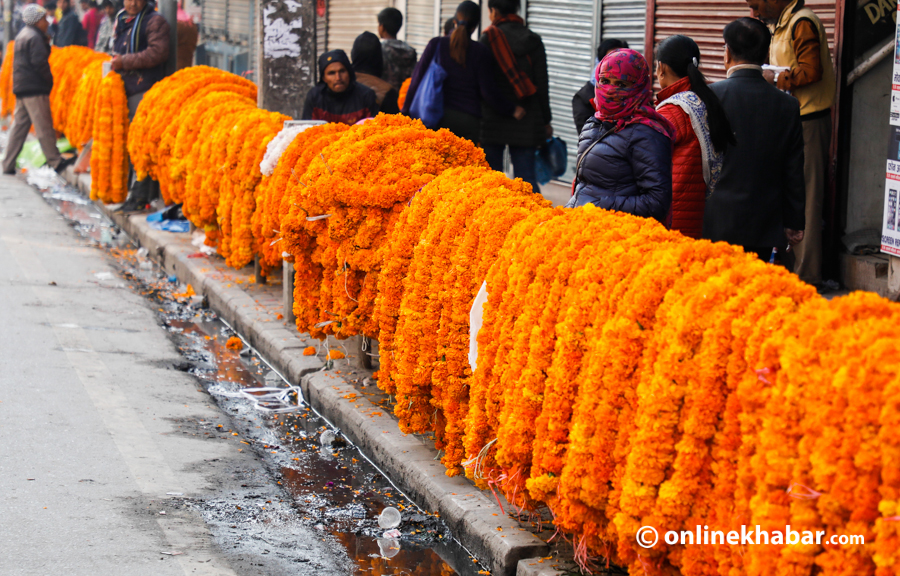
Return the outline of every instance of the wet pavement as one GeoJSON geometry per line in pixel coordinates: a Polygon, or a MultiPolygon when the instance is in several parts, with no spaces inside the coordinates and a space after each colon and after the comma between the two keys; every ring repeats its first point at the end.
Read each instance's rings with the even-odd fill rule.
{"type": "Polygon", "coordinates": [[[186,498],[174,493],[169,500],[155,502],[151,513],[177,514],[189,508],[200,513],[233,567],[245,566],[249,573],[276,574],[485,574],[486,570],[457,543],[441,520],[413,504],[354,446],[299,398],[297,388],[282,395],[285,403],[256,402],[241,391],[265,387],[289,390],[290,385],[266,364],[265,360],[245,345],[238,351],[225,345],[236,334],[184,286],[162,273],[93,203],[72,188],[32,173],[30,180],[44,190],[41,195],[65,217],[71,226],[97,246],[108,249],[122,278],[97,278],[106,282],[122,282],[145,296],[185,360],[174,367],[193,375],[229,418],[229,424],[187,419],[172,422],[180,433],[213,442],[238,442],[264,460],[267,473],[234,469],[232,476],[240,479],[240,489],[214,498],[186,498]],[[345,553],[346,563],[323,565],[322,545],[345,553]],[[400,512],[400,526],[379,526],[379,518],[387,507],[400,512]],[[279,413],[264,408],[288,406],[290,411],[279,413]],[[309,533],[317,536],[315,545],[310,545],[309,533]]]}

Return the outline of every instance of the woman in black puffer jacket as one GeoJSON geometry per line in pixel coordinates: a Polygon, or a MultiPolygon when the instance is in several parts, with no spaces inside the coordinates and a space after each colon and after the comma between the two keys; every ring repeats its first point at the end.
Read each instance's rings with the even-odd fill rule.
{"type": "Polygon", "coordinates": [[[575,207],[590,203],[602,208],[624,212],[643,217],[651,217],[663,222],[668,214],[672,196],[672,156],[673,126],[652,107],[649,68],[643,57],[633,50],[623,49],[609,53],[595,70],[597,113],[589,119],[580,136],[574,195],[566,206],[575,207]]]}

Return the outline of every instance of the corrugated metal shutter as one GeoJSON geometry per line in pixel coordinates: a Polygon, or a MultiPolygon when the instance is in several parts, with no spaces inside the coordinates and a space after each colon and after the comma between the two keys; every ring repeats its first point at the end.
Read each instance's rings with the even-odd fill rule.
{"type": "Polygon", "coordinates": [[[594,33],[594,0],[528,0],[526,7],[526,20],[530,29],[541,36],[547,53],[551,105],[554,134],[566,142],[569,158],[568,169],[565,179],[570,179],[574,171],[578,139],[572,115],[572,97],[588,81],[593,65],[596,51],[594,33]]]}
{"type": "Polygon", "coordinates": [[[349,55],[354,41],[358,35],[366,31],[377,33],[378,26],[377,15],[385,6],[384,0],[329,0],[328,7],[327,29],[328,39],[328,50],[342,49],[349,55]]]}
{"type": "Polygon", "coordinates": [[[228,0],[203,0],[200,26],[203,33],[204,37],[209,38],[224,39],[227,35],[227,24],[228,0]]]}
{"type": "Polygon", "coordinates": [[[249,44],[251,32],[251,27],[252,13],[255,7],[253,2],[249,0],[228,0],[227,26],[229,38],[234,41],[244,41],[249,44]]]}
{"type": "Polygon", "coordinates": [[[441,0],[441,13],[437,35],[443,35],[443,31],[444,23],[450,18],[456,17],[455,16],[456,9],[460,2],[456,0],[441,0]]]}
{"type": "Polygon", "coordinates": [[[427,43],[436,36],[435,31],[435,0],[407,0],[404,24],[406,31],[406,42],[416,49],[418,55],[421,56],[427,43]]]}
{"type": "Polygon", "coordinates": [[[631,48],[643,53],[644,49],[647,6],[646,0],[601,0],[601,19],[600,40],[614,38],[627,41],[631,48]]]}
{"type": "Polygon", "coordinates": [[[317,56],[327,51],[328,29],[327,31],[328,21],[328,13],[326,8],[325,16],[316,16],[316,34],[317,56]]]}
{"type": "MultiPolygon", "coordinates": [[[[725,72],[723,62],[724,42],[721,34],[725,26],[733,20],[750,15],[749,8],[744,0],[715,1],[701,0],[655,0],[654,23],[651,45],[656,46],[660,41],[672,35],[679,34],[687,35],[696,41],[701,51],[701,69],[710,81],[725,79],[725,72]]],[[[835,5],[834,1],[820,0],[807,0],[806,5],[814,11],[824,24],[834,60],[835,5]]]]}

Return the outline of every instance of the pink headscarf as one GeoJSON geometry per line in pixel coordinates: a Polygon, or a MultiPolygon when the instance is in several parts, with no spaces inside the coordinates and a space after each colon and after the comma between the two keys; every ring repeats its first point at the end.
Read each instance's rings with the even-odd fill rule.
{"type": "Polygon", "coordinates": [[[643,124],[674,140],[676,135],[674,126],[652,106],[651,83],[648,64],[641,54],[631,49],[619,49],[607,54],[598,65],[594,74],[596,82],[594,103],[597,110],[594,117],[605,122],[611,122],[615,124],[614,132],[618,132],[629,124],[643,124]],[[599,80],[602,75],[634,83],[631,88],[619,88],[612,84],[602,85],[599,80]]]}

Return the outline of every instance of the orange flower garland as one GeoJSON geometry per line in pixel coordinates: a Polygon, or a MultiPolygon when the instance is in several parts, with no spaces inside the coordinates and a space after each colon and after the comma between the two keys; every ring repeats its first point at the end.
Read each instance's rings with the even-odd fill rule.
{"type": "MultiPolygon", "coordinates": [[[[289,251],[287,241],[281,241],[286,238],[281,232],[287,228],[281,221],[292,216],[296,219],[296,209],[292,210],[293,204],[290,193],[298,183],[312,160],[333,138],[322,139],[329,135],[337,135],[349,129],[348,125],[337,123],[330,123],[311,127],[298,134],[283,152],[273,173],[260,186],[260,193],[252,224],[254,237],[258,243],[257,250],[260,255],[263,270],[267,272],[280,266],[283,252],[289,251]]],[[[295,238],[293,251],[304,253],[311,244],[311,240],[302,226],[294,225],[292,229],[304,237],[302,249],[295,238]]]]}
{"type": "MultiPolygon", "coordinates": [[[[325,331],[341,338],[361,333],[373,336],[377,334],[377,325],[371,320],[381,262],[379,252],[404,206],[415,192],[448,168],[463,165],[485,165],[483,153],[468,141],[458,138],[445,130],[435,132],[425,129],[421,122],[396,115],[380,115],[374,119],[353,127],[312,161],[307,171],[309,191],[301,198],[300,209],[315,217],[329,215],[317,228],[327,230],[327,235],[316,235],[320,249],[314,253],[313,260],[324,268],[318,304],[309,306],[321,310],[317,324],[324,323],[325,331]]],[[[298,328],[305,331],[310,327],[298,318],[298,328]]]]}
{"type": "Polygon", "coordinates": [[[68,46],[63,48],[55,48],[51,51],[49,62],[54,81],[50,96],[50,103],[53,116],[54,127],[61,132],[66,132],[69,113],[72,108],[72,103],[83,73],[92,62],[108,60],[110,56],[81,46],[68,46]]]}
{"type": "Polygon", "coordinates": [[[12,77],[12,73],[14,54],[14,41],[9,41],[6,45],[2,63],[0,67],[0,117],[8,117],[12,115],[15,109],[15,95],[13,94],[12,77]]]}
{"type": "Polygon", "coordinates": [[[91,156],[92,187],[91,192],[92,199],[99,199],[106,203],[119,203],[124,201],[127,195],[128,161],[126,154],[126,147],[128,128],[128,109],[124,83],[118,73],[112,71],[100,82],[94,115],[93,137],[94,141],[91,156]]]}
{"type": "Polygon", "coordinates": [[[173,124],[172,120],[177,117],[194,94],[208,86],[225,82],[232,86],[231,91],[256,101],[256,86],[250,81],[224,71],[206,66],[191,66],[178,71],[155,84],[145,95],[139,106],[132,123],[129,137],[128,150],[132,162],[139,178],[143,178],[148,174],[159,180],[158,151],[164,131],[173,124]]]}
{"type": "Polygon", "coordinates": [[[65,133],[71,144],[80,151],[93,136],[94,115],[96,111],[96,102],[102,78],[103,62],[107,59],[97,59],[87,66],[79,82],[72,101],[72,110],[69,114],[65,133]]]}

